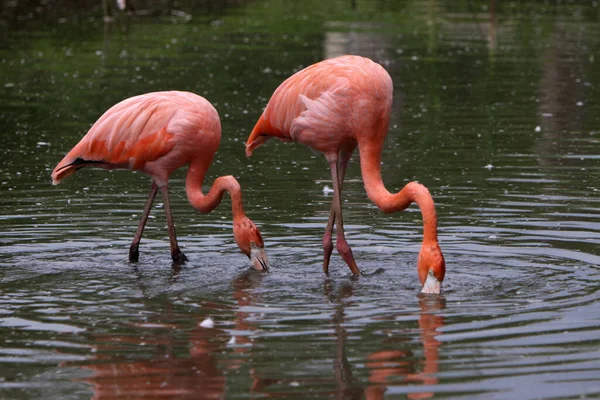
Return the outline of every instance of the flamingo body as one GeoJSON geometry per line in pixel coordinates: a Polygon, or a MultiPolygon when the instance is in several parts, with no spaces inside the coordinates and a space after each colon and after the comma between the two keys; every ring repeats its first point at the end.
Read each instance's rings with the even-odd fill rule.
{"type": "Polygon", "coordinates": [[[247,141],[246,153],[249,157],[255,149],[268,138],[263,134],[301,143],[327,155],[336,155],[342,148],[355,147],[359,136],[381,136],[372,139],[377,142],[383,141],[388,131],[374,130],[372,124],[388,123],[392,101],[392,80],[383,67],[366,58],[351,56],[343,56],[314,64],[288,78],[274,92],[266,108],[247,141]]]}
{"type": "Polygon", "coordinates": [[[81,140],[63,159],[52,172],[52,180],[55,185],[82,167],[90,166],[108,169],[122,168],[144,172],[152,178],[153,184],[143,216],[130,249],[130,261],[137,261],[139,243],[153,201],[160,187],[164,199],[173,260],[179,263],[187,260],[178,247],[168,199],[168,179],[173,172],[184,165],[190,165],[186,181],[186,191],[191,204],[200,211],[208,213],[219,204],[225,190],[231,194],[234,223],[234,236],[240,249],[252,259],[255,269],[265,269],[268,264],[261,235],[252,221],[244,215],[239,182],[232,176],[218,177],[207,195],[202,194],[201,186],[207,171],[220,144],[221,126],[217,111],[205,98],[188,92],[170,91],[149,93],[124,100],[112,107],[104,113],[81,140]]]}
{"type": "Polygon", "coordinates": [[[360,273],[344,234],[341,204],[341,192],[347,164],[353,151],[358,147],[360,154],[362,175],[368,197],[384,212],[392,212],[406,209],[414,200],[419,206],[423,215],[424,237],[418,260],[418,273],[425,292],[439,292],[445,272],[445,262],[437,241],[437,220],[433,200],[428,190],[421,184],[410,182],[399,193],[391,194],[383,184],[380,168],[382,151],[390,120],[393,91],[392,79],[382,66],[367,58],[356,56],[341,56],[314,64],[292,75],[276,89],[246,142],[246,152],[247,156],[271,137],[301,143],[324,154],[331,168],[334,197],[329,219],[323,239],[324,249],[323,271],[327,273],[332,247],[332,234],[334,223],[337,227],[337,249],[354,274],[360,273]]]}
{"type": "Polygon", "coordinates": [[[197,154],[202,154],[209,165],[220,143],[221,129],[218,113],[210,103],[202,97],[186,92],[171,91],[150,93],[129,98],[118,103],[104,113],[81,140],[56,167],[52,174],[53,183],[56,184],[83,166],[88,165],[107,169],[124,168],[139,170],[151,176],[155,182],[165,184],[170,174],[182,166],[190,163],[197,154]]]}

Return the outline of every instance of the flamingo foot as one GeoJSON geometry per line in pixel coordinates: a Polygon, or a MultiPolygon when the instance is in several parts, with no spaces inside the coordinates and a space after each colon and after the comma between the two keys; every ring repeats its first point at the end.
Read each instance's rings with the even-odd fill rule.
{"type": "Polygon", "coordinates": [[[323,237],[323,247],[324,251],[323,266],[323,273],[327,275],[329,274],[329,265],[330,259],[333,249],[333,245],[331,235],[331,233],[326,231],[326,232],[323,237]]]}
{"type": "Polygon", "coordinates": [[[351,248],[345,240],[338,236],[337,243],[337,249],[339,253],[342,257],[354,275],[359,275],[360,271],[354,259],[351,248]]]}
{"type": "Polygon", "coordinates": [[[129,256],[129,262],[138,262],[139,258],[139,243],[132,243],[131,247],[130,245],[129,256]]]}
{"type": "Polygon", "coordinates": [[[329,253],[329,256],[327,255],[324,256],[323,265],[323,272],[325,275],[329,275],[329,265],[330,257],[329,257],[331,253],[329,253]]]}
{"type": "Polygon", "coordinates": [[[172,259],[175,265],[179,266],[185,264],[188,260],[188,259],[182,251],[177,247],[173,252],[172,250],[172,259]]]}

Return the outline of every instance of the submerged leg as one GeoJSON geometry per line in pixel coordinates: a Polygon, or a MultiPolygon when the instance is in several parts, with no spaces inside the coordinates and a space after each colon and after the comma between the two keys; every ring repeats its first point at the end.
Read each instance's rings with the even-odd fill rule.
{"type": "Polygon", "coordinates": [[[360,271],[357,266],[353,256],[352,251],[346,240],[343,225],[343,220],[341,204],[341,192],[339,180],[340,175],[338,171],[337,162],[333,161],[330,161],[330,165],[332,176],[332,180],[334,187],[334,193],[333,206],[335,214],[335,222],[337,227],[336,234],[337,239],[336,242],[338,251],[351,270],[353,274],[358,275],[360,271]]]}
{"type": "Polygon", "coordinates": [[[177,241],[175,229],[172,216],[169,198],[168,193],[168,186],[166,185],[161,187],[161,192],[163,199],[164,205],[167,221],[170,244],[171,255],[175,265],[179,265],[184,263],[189,260],[179,248],[177,241]]]}
{"type": "MultiPolygon", "coordinates": [[[[333,248],[332,238],[335,219],[336,215],[335,210],[334,203],[332,202],[328,221],[323,238],[324,257],[323,264],[323,272],[328,275],[328,270],[330,258],[333,248]]],[[[340,199],[347,166],[352,152],[345,152],[341,151],[339,154],[338,168],[340,195],[340,199]]]]}
{"type": "Polygon", "coordinates": [[[332,255],[333,245],[332,238],[333,228],[335,217],[335,212],[333,202],[331,207],[328,221],[323,238],[323,248],[324,252],[323,267],[323,273],[328,274],[329,270],[328,270],[330,259],[331,253],[332,255]]]}
{"type": "Polygon", "coordinates": [[[141,240],[145,226],[151,210],[152,205],[158,191],[158,186],[153,182],[146,204],[132,243],[130,247],[129,256],[129,262],[137,262],[139,258],[139,244],[141,240]]]}

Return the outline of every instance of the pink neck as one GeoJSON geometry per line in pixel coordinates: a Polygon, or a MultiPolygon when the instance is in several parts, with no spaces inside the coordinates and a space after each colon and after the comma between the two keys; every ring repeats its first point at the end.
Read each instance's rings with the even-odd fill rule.
{"type": "Polygon", "coordinates": [[[359,145],[361,167],[364,184],[369,199],[380,208],[383,212],[388,213],[405,210],[413,202],[417,203],[421,211],[424,226],[423,233],[423,242],[437,243],[437,219],[434,202],[428,189],[424,186],[416,182],[408,182],[400,192],[392,195],[385,187],[382,180],[380,167],[381,163],[381,146],[372,146],[366,142],[363,146],[359,145]]]}
{"type": "Polygon", "coordinates": [[[186,179],[186,193],[189,201],[194,208],[204,213],[209,213],[221,203],[225,191],[229,192],[231,198],[233,218],[244,216],[241,189],[237,180],[232,175],[217,177],[207,195],[202,192],[202,185],[209,165],[211,160],[207,162],[197,161],[193,161],[190,165],[186,179]]]}

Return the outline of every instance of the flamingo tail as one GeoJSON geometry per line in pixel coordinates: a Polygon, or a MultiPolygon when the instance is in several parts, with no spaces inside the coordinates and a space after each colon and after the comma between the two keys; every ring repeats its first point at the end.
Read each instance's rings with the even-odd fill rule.
{"type": "Polygon", "coordinates": [[[60,182],[76,172],[80,169],[87,166],[97,166],[100,164],[107,164],[103,161],[91,160],[86,160],[82,158],[71,159],[66,156],[56,167],[53,171],[51,176],[53,185],[59,184],[60,182]]]}
{"type": "Polygon", "coordinates": [[[254,149],[265,143],[270,137],[275,137],[283,141],[291,141],[289,134],[280,128],[273,126],[269,117],[268,118],[264,113],[259,119],[253,129],[246,142],[246,156],[251,156],[254,149]]]}
{"type": "Polygon", "coordinates": [[[261,117],[254,127],[246,142],[246,156],[249,157],[253,154],[254,149],[258,147],[268,140],[269,137],[267,133],[269,128],[271,127],[267,120],[261,117]]]}

